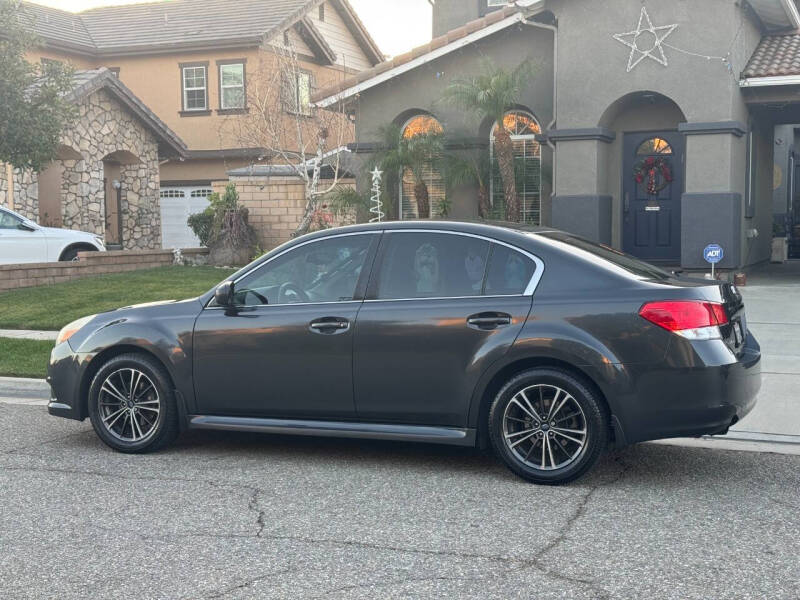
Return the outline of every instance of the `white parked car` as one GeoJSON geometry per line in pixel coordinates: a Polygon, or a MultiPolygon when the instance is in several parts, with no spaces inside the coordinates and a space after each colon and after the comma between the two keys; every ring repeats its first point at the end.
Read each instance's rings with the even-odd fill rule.
{"type": "Polygon", "coordinates": [[[0,264],[34,263],[77,260],[77,253],[81,251],[106,251],[103,239],[97,235],[73,230],[44,227],[6,208],[0,207],[0,264]]]}

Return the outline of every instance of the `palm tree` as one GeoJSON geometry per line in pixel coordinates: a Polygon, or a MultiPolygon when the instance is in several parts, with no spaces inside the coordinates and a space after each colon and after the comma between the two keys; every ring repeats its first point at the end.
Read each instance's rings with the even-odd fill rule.
{"type": "Polygon", "coordinates": [[[403,130],[398,124],[391,124],[380,128],[380,134],[383,140],[383,150],[376,155],[374,162],[382,170],[387,173],[402,173],[406,170],[410,171],[414,179],[414,196],[416,201],[419,218],[430,218],[429,190],[424,178],[426,170],[443,154],[443,136],[439,133],[424,133],[409,137],[403,136],[403,130]]]}
{"type": "Polygon", "coordinates": [[[481,120],[489,118],[496,124],[494,142],[498,165],[503,185],[507,220],[517,222],[521,219],[520,205],[516,190],[513,142],[504,122],[505,115],[519,103],[521,92],[532,75],[533,68],[529,60],[524,61],[511,71],[498,67],[487,57],[482,60],[483,73],[477,76],[455,79],[445,90],[443,96],[444,101],[462,110],[473,113],[481,120]]]}
{"type": "Polygon", "coordinates": [[[443,160],[443,171],[449,195],[453,189],[467,185],[478,185],[478,214],[481,219],[489,219],[491,207],[489,193],[489,183],[491,175],[491,166],[489,157],[487,152],[481,151],[477,153],[472,152],[461,154],[450,153],[443,160]]]}

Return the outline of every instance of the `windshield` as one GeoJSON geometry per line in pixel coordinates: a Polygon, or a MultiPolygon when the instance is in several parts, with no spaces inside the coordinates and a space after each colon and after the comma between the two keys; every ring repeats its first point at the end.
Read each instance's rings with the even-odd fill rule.
{"type": "Polygon", "coordinates": [[[22,216],[18,215],[12,211],[6,209],[0,208],[0,228],[5,229],[16,229],[23,223],[26,221],[22,216]]]}
{"type": "Polygon", "coordinates": [[[665,280],[673,278],[672,274],[659,268],[604,244],[599,244],[573,235],[558,231],[549,231],[535,234],[539,237],[562,243],[601,259],[637,277],[646,279],[665,280]]]}

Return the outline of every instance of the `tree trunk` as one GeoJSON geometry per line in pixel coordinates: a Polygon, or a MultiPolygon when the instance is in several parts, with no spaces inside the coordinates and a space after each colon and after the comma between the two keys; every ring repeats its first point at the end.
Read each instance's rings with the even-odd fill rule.
{"type": "Polygon", "coordinates": [[[512,222],[521,222],[521,213],[516,188],[513,141],[510,136],[503,126],[497,128],[495,136],[495,150],[497,157],[499,170],[503,184],[506,213],[506,220],[512,222]]]}
{"type": "Polygon", "coordinates": [[[423,182],[417,182],[414,188],[414,193],[417,204],[418,214],[418,218],[422,219],[426,219],[430,218],[430,210],[429,193],[427,185],[423,182]]]}
{"type": "Polygon", "coordinates": [[[490,204],[489,191],[485,184],[480,184],[478,191],[478,214],[481,219],[488,219],[490,215],[490,204]]]}
{"type": "Polygon", "coordinates": [[[307,198],[306,199],[306,205],[302,219],[290,237],[295,238],[304,235],[308,233],[315,211],[316,211],[318,202],[315,197],[307,198]]]}

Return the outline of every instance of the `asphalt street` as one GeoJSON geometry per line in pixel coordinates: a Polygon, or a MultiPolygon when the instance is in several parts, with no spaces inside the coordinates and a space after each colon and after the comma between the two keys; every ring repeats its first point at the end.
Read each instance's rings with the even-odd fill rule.
{"type": "Polygon", "coordinates": [[[0,405],[0,597],[5,598],[493,598],[798,598],[800,579],[800,456],[644,445],[608,455],[591,475],[565,488],[536,487],[517,479],[492,457],[479,451],[434,446],[209,432],[186,433],[174,447],[155,455],[129,456],[112,452],[99,442],[88,425],[49,417],[42,406],[0,405]]]}

